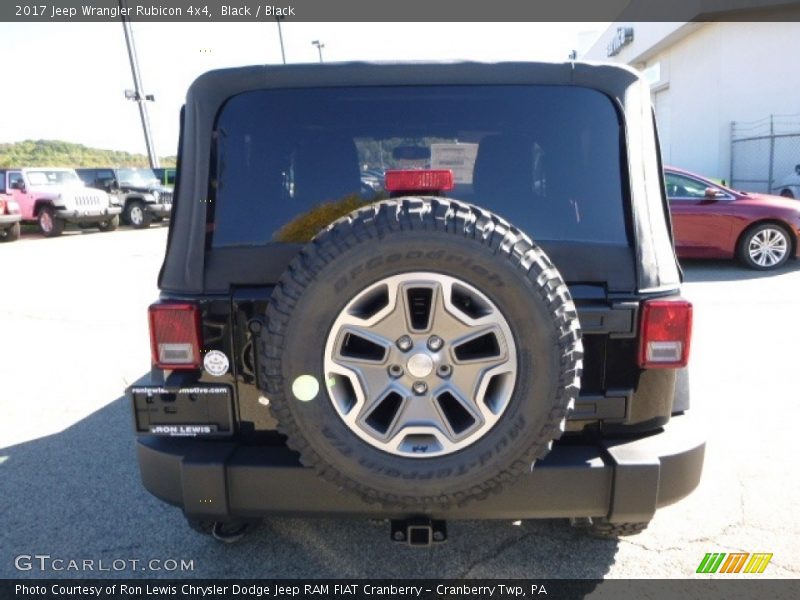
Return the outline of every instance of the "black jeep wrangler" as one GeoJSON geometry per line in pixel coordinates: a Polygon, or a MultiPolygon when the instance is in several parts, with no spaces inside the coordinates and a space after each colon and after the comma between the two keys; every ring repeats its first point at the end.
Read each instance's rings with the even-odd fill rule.
{"type": "Polygon", "coordinates": [[[110,194],[113,203],[122,208],[121,216],[123,223],[138,229],[149,227],[154,220],[162,220],[171,214],[173,190],[162,185],[159,179],[151,168],[106,168],[77,168],[76,171],[87,186],[103,190],[110,194]]]}
{"type": "Polygon", "coordinates": [[[149,310],[153,369],[127,391],[133,407],[143,485],[158,498],[182,508],[191,525],[225,540],[235,539],[247,524],[267,515],[348,516],[390,519],[393,539],[421,545],[446,539],[445,519],[567,518],[601,537],[636,533],[645,527],[657,509],[685,497],[699,483],[705,446],[690,419],[686,365],[690,346],[692,306],[682,298],[648,87],[632,70],[613,66],[521,63],[353,64],[242,67],[206,73],[191,86],[183,112],[175,208],[159,282],[161,297],[149,310]],[[359,181],[365,168],[385,173],[385,184],[371,195],[359,181]]]}

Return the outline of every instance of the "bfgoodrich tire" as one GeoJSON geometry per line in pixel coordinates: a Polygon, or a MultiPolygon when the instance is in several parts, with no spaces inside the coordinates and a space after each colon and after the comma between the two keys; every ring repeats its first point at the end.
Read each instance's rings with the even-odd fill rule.
{"type": "Polygon", "coordinates": [[[259,362],[264,390],[290,446],[300,453],[302,462],[342,488],[355,491],[368,501],[415,508],[440,507],[484,497],[532,468],[563,432],[565,419],[578,393],[582,363],[582,347],[576,310],[566,285],[544,252],[524,234],[494,214],[474,206],[437,198],[404,198],[365,207],[337,221],[314,238],[295,258],[275,288],[267,313],[267,334],[261,337],[259,362]]]}

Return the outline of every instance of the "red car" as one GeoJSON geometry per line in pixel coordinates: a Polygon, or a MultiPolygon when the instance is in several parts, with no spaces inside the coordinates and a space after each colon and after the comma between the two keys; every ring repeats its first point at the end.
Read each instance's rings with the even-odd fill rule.
{"type": "Polygon", "coordinates": [[[20,223],[21,218],[19,205],[14,201],[12,197],[0,192],[0,242],[19,240],[21,229],[20,223]]]}
{"type": "Polygon", "coordinates": [[[665,169],[665,181],[672,217],[676,251],[680,258],[737,258],[750,268],[761,270],[773,269],[782,265],[791,257],[797,257],[800,234],[800,202],[794,199],[734,190],[692,173],[669,167],[665,169]]]}

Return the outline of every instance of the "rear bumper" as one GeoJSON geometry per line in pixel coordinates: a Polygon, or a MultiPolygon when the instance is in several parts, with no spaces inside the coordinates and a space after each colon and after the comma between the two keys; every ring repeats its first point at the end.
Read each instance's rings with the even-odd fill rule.
{"type": "MultiPolygon", "coordinates": [[[[695,489],[701,476],[705,444],[688,414],[675,417],[656,434],[631,440],[604,440],[594,444],[577,445],[561,441],[532,471],[498,493],[482,500],[431,512],[428,516],[440,519],[518,519],[529,518],[606,517],[615,522],[638,522],[650,520],[656,509],[676,502],[695,489]]],[[[411,516],[401,510],[365,502],[353,494],[342,491],[299,463],[297,455],[283,446],[246,446],[220,441],[140,436],[136,443],[142,482],[153,495],[171,504],[181,507],[188,516],[211,520],[223,520],[235,517],[260,517],[270,515],[387,518],[402,518],[411,516]]]]}
{"type": "Polygon", "coordinates": [[[57,210],[55,214],[59,218],[71,223],[100,222],[112,217],[121,213],[121,208],[117,206],[111,206],[103,210],[83,211],[65,209],[57,210]]]}
{"type": "Polygon", "coordinates": [[[160,203],[147,203],[144,208],[147,212],[155,216],[160,217],[169,217],[171,212],[172,204],[160,203]]]}
{"type": "Polygon", "coordinates": [[[10,214],[8,215],[0,215],[0,229],[4,229],[12,226],[16,223],[21,221],[21,214],[10,214]]]}

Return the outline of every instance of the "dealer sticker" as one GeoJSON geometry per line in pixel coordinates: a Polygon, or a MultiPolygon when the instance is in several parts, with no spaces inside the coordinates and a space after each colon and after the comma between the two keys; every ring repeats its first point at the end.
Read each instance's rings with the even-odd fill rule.
{"type": "Polygon", "coordinates": [[[210,350],[205,356],[203,361],[205,370],[212,376],[219,377],[226,374],[229,368],[229,361],[226,355],[220,351],[216,350],[210,350]]]}

